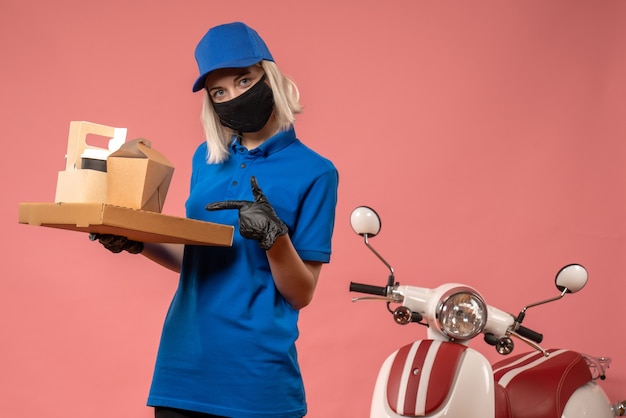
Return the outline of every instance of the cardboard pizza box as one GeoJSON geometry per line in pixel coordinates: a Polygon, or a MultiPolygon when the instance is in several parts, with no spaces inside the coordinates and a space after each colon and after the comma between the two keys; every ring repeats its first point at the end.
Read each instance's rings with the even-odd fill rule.
{"type": "Polygon", "coordinates": [[[102,203],[27,203],[19,203],[19,223],[90,233],[121,235],[133,240],[144,242],[175,243],[197,245],[232,246],[234,227],[230,225],[225,225],[166,215],[151,211],[147,211],[121,207],[102,203]]]}

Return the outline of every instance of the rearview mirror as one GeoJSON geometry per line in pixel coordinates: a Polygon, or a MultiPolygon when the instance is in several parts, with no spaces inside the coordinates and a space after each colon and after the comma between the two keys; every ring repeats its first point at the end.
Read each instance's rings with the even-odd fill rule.
{"type": "Polygon", "coordinates": [[[555,280],[556,287],[562,292],[571,293],[575,293],[582,289],[586,285],[588,278],[587,270],[581,265],[577,264],[571,264],[562,268],[557,274],[555,280]]]}
{"type": "Polygon", "coordinates": [[[369,237],[374,237],[381,231],[381,220],[377,213],[372,209],[366,206],[359,206],[353,210],[350,218],[351,226],[356,233],[362,236],[366,235],[369,237]]]}

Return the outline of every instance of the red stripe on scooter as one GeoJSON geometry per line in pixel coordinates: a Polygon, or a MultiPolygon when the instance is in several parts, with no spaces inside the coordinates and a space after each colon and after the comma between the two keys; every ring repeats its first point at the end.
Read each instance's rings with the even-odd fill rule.
{"type": "Polygon", "coordinates": [[[419,388],[420,379],[422,375],[424,366],[425,359],[433,342],[432,340],[422,340],[416,352],[410,365],[410,372],[408,379],[405,395],[404,410],[404,415],[409,416],[416,416],[417,395],[419,388]],[[414,373],[414,371],[419,371],[419,373],[414,373]]]}
{"type": "Polygon", "coordinates": [[[412,345],[410,344],[399,349],[395,357],[390,370],[387,382],[387,402],[394,412],[397,412],[397,406],[399,397],[401,381],[405,363],[412,345]]]}
{"type": "Polygon", "coordinates": [[[391,409],[396,413],[408,416],[414,415],[417,393],[419,389],[419,381],[421,373],[415,375],[409,372],[405,393],[405,398],[403,407],[403,411],[399,408],[400,396],[402,388],[402,378],[405,370],[409,366],[411,371],[415,369],[422,370],[424,360],[433,340],[425,340],[418,343],[410,344],[404,346],[398,350],[391,367],[387,383],[387,400],[391,409]],[[417,351],[410,359],[408,356],[414,344],[419,344],[417,351]]]}
{"type": "Polygon", "coordinates": [[[442,343],[435,358],[432,368],[429,381],[425,409],[425,414],[430,415],[440,408],[443,403],[447,398],[453,383],[464,352],[467,347],[456,343],[442,343]]]}

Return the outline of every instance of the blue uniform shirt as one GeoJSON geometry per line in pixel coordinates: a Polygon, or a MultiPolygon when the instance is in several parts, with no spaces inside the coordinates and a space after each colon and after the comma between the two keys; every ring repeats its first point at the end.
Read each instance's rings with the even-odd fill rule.
{"type": "Polygon", "coordinates": [[[306,261],[329,262],[337,196],[338,176],[333,164],[301,143],[292,128],[277,134],[250,152],[235,141],[232,145],[230,158],[221,164],[206,164],[207,146],[204,142],[194,153],[190,195],[186,203],[187,217],[235,226],[233,247],[186,246],[179,284],[165,321],[148,403],[152,406],[165,406],[231,417],[303,417],[306,412],[305,396],[295,346],[298,335],[298,314],[279,293],[274,284],[266,254],[255,241],[243,238],[238,231],[238,210],[205,211],[206,204],[226,200],[253,200],[249,177],[255,176],[260,187],[279,217],[288,227],[291,240],[300,257],[306,261]]]}

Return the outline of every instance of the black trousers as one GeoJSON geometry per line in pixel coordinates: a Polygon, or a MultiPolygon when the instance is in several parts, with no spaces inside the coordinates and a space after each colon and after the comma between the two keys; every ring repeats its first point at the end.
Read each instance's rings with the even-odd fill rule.
{"type": "Polygon", "coordinates": [[[155,418],[229,418],[226,417],[203,413],[199,412],[189,411],[171,408],[161,407],[155,407],[155,418]]]}

